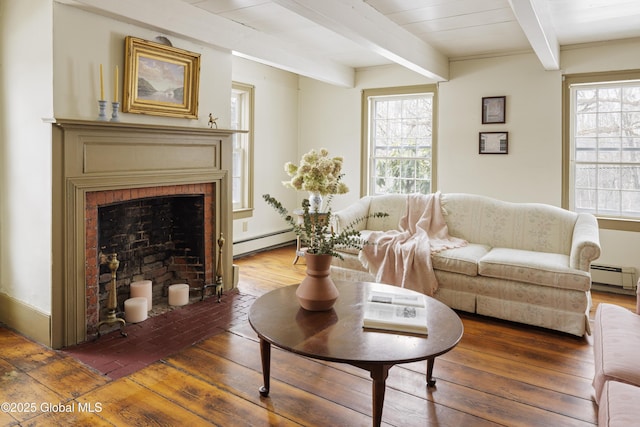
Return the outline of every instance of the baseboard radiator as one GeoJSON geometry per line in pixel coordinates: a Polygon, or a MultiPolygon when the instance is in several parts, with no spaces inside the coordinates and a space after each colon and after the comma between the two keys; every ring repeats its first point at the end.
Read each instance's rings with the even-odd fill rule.
{"type": "Polygon", "coordinates": [[[592,264],[591,267],[592,287],[597,290],[622,293],[627,293],[631,294],[636,292],[635,268],[631,267],[625,267],[597,264],[592,264]]]}

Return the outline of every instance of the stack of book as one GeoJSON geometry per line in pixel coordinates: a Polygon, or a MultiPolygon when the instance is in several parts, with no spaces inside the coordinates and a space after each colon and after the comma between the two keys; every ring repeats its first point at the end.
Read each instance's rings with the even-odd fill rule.
{"type": "Polygon", "coordinates": [[[423,295],[415,294],[392,293],[372,291],[367,297],[364,308],[363,324],[363,328],[377,329],[404,332],[427,335],[428,333],[425,299],[423,295]]]}

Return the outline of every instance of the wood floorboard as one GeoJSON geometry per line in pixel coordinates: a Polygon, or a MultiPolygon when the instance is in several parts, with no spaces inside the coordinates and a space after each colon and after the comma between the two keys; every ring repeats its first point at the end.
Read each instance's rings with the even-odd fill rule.
{"type": "MultiPolygon", "coordinates": [[[[264,405],[277,414],[302,425],[306,423],[310,425],[367,425],[371,423],[370,416],[352,410],[344,405],[317,396],[301,388],[293,386],[282,380],[278,370],[272,369],[271,384],[271,392],[269,398],[261,398],[258,392],[258,386],[262,384],[262,376],[260,369],[259,356],[255,358],[251,366],[246,366],[244,361],[231,361],[216,354],[205,350],[200,345],[184,351],[166,361],[171,365],[183,370],[193,376],[198,376],[208,382],[219,384],[230,392],[236,393],[244,399],[254,404],[264,405]]],[[[271,354],[274,367],[279,366],[277,355],[280,351],[275,351],[271,354]]],[[[298,360],[293,355],[284,362],[299,363],[302,359],[298,360]]],[[[243,354],[257,355],[253,345],[243,354]]],[[[289,366],[285,363],[284,367],[285,371],[289,366]]]]}
{"type": "MultiPolygon", "coordinates": [[[[46,348],[0,325],[0,402],[59,404],[73,411],[0,411],[0,426],[121,426],[144,425],[283,426],[371,426],[371,381],[367,372],[352,366],[312,360],[274,348],[272,352],[271,389],[269,397],[260,397],[257,388],[263,384],[257,336],[246,321],[236,321],[226,313],[228,325],[220,324],[220,333],[193,344],[122,378],[110,379],[66,353],[46,348]]],[[[464,336],[457,347],[436,359],[434,374],[438,383],[432,389],[425,385],[426,363],[418,362],[395,366],[389,373],[382,422],[384,426],[596,426],[598,408],[593,401],[593,340],[591,336],[581,337],[459,312],[464,326],[464,336]]],[[[237,298],[239,310],[246,311],[253,298],[278,287],[299,283],[305,273],[304,259],[293,266],[294,247],[284,247],[234,260],[240,269],[239,292],[247,298],[237,298]]],[[[599,303],[617,304],[635,310],[635,297],[593,291],[592,318],[599,303]]],[[[179,339],[158,335],[155,345],[162,346],[163,340],[179,339]]],[[[184,330],[199,329],[201,325],[181,325],[184,330]]]]}
{"type": "MultiPolygon", "coordinates": [[[[130,376],[132,380],[148,388],[183,407],[189,408],[205,420],[214,420],[217,424],[227,426],[241,426],[246,425],[246,420],[251,420],[253,425],[297,425],[273,412],[266,411],[264,405],[250,404],[245,398],[214,382],[202,378],[197,374],[191,375],[186,371],[169,363],[165,364],[157,364],[130,376]]],[[[216,362],[216,360],[207,360],[207,362],[216,362]]],[[[224,364],[233,362],[223,362],[224,364]]]]}

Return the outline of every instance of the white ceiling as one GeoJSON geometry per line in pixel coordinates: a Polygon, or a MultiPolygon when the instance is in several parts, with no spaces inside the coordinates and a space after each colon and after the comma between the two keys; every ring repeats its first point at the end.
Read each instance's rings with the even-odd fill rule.
{"type": "Polygon", "coordinates": [[[545,69],[560,69],[559,49],[563,46],[640,37],[640,0],[135,0],[56,0],[119,18],[161,29],[168,35],[174,34],[198,40],[230,50],[237,54],[280,68],[336,84],[352,87],[354,70],[363,67],[397,63],[437,81],[448,80],[449,60],[534,51],[545,69]]]}

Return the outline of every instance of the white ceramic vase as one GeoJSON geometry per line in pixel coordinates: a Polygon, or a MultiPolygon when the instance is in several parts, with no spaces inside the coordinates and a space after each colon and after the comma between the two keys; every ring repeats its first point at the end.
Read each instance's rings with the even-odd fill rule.
{"type": "Polygon", "coordinates": [[[312,212],[322,212],[322,205],[323,199],[322,195],[318,192],[310,192],[309,197],[309,205],[310,203],[309,211],[312,212]]]}

